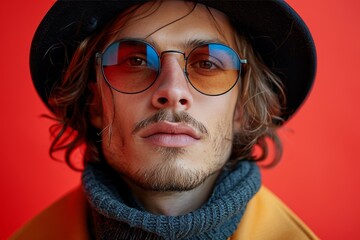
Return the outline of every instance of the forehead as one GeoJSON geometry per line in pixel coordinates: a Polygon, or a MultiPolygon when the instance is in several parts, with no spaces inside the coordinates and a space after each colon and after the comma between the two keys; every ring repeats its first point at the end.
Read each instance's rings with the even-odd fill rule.
{"type": "Polygon", "coordinates": [[[160,46],[173,47],[178,47],[183,46],[187,42],[193,42],[194,40],[203,41],[212,41],[221,42],[234,47],[234,31],[226,15],[216,9],[208,8],[201,4],[196,4],[192,2],[176,1],[169,1],[160,1],[146,3],[137,8],[131,9],[118,18],[116,25],[118,26],[116,39],[129,38],[135,38],[147,40],[155,43],[160,46]]]}

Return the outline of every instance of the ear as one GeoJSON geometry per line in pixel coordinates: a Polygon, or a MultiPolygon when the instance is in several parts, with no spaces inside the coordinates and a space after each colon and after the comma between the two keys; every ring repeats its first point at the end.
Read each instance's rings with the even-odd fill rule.
{"type": "Polygon", "coordinates": [[[102,115],[103,115],[101,96],[97,85],[96,83],[88,83],[90,84],[89,86],[93,94],[93,97],[92,97],[89,109],[90,111],[90,121],[93,126],[99,129],[102,129],[103,125],[102,115]]]}
{"type": "Polygon", "coordinates": [[[233,121],[233,125],[234,133],[236,133],[240,131],[241,125],[241,121],[242,113],[240,105],[241,105],[239,100],[238,100],[235,107],[233,121]]]}

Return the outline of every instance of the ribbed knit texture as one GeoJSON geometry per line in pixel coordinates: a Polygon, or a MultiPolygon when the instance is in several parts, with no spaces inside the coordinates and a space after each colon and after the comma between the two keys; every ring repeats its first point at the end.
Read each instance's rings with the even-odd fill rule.
{"type": "Polygon", "coordinates": [[[82,178],[84,190],[92,209],[92,228],[95,239],[213,239],[226,239],[233,234],[242,217],[248,202],[258,190],[261,184],[260,175],[257,165],[251,162],[241,161],[232,172],[227,171],[223,171],[216,184],[212,195],[207,202],[200,209],[182,216],[171,216],[157,215],[144,211],[133,202],[128,200],[130,195],[126,187],[123,192],[119,192],[119,182],[110,169],[101,165],[89,164],[86,167],[82,178]]]}

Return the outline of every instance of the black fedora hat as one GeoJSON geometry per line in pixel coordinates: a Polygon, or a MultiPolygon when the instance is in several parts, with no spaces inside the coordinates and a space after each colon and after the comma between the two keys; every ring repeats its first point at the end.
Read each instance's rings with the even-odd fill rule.
{"type": "MultiPolygon", "coordinates": [[[[292,116],[305,100],[313,84],[316,70],[316,52],[314,42],[306,25],[299,15],[285,2],[280,0],[272,1],[226,0],[218,1],[212,0],[193,0],[221,11],[229,17],[238,31],[247,36],[254,48],[266,64],[275,74],[279,76],[284,85],[287,99],[286,108],[281,116],[285,121],[292,116]]],[[[56,82],[60,80],[67,67],[68,61],[73,55],[81,41],[100,30],[105,24],[124,10],[132,5],[147,1],[131,0],[94,1],[72,0],[58,0],[48,12],[40,24],[33,38],[30,55],[30,67],[32,79],[38,93],[45,104],[49,107],[48,100],[50,93],[56,82]]],[[[282,121],[275,124],[281,125],[282,121]]]]}

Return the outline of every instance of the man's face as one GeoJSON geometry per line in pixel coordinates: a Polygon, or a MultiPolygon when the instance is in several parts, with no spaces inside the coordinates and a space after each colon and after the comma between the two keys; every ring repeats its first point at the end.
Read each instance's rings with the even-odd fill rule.
{"type": "MultiPolygon", "coordinates": [[[[146,190],[165,191],[181,191],[193,189],[199,185],[210,176],[218,173],[230,156],[234,126],[239,121],[233,120],[238,118],[235,108],[237,102],[238,90],[237,86],[225,94],[218,96],[206,96],[195,90],[188,82],[183,72],[184,60],[182,54],[168,53],[161,57],[161,71],[155,83],[146,91],[136,94],[124,94],[112,90],[103,79],[99,79],[102,98],[102,114],[94,121],[98,127],[102,129],[102,147],[106,160],[125,180],[146,190]]],[[[183,17],[192,10],[193,4],[176,1],[165,1],[155,12],[149,15],[156,7],[151,8],[151,4],[146,4],[138,10],[134,17],[127,21],[117,36],[117,39],[131,38],[142,39],[153,44],[158,53],[168,50],[179,50],[188,53],[192,50],[185,47],[187,42],[200,41],[220,41],[235,49],[234,32],[223,14],[215,10],[211,10],[213,18],[203,5],[198,5],[192,13],[183,17]],[[214,24],[214,17],[218,26],[214,24]]]]}

